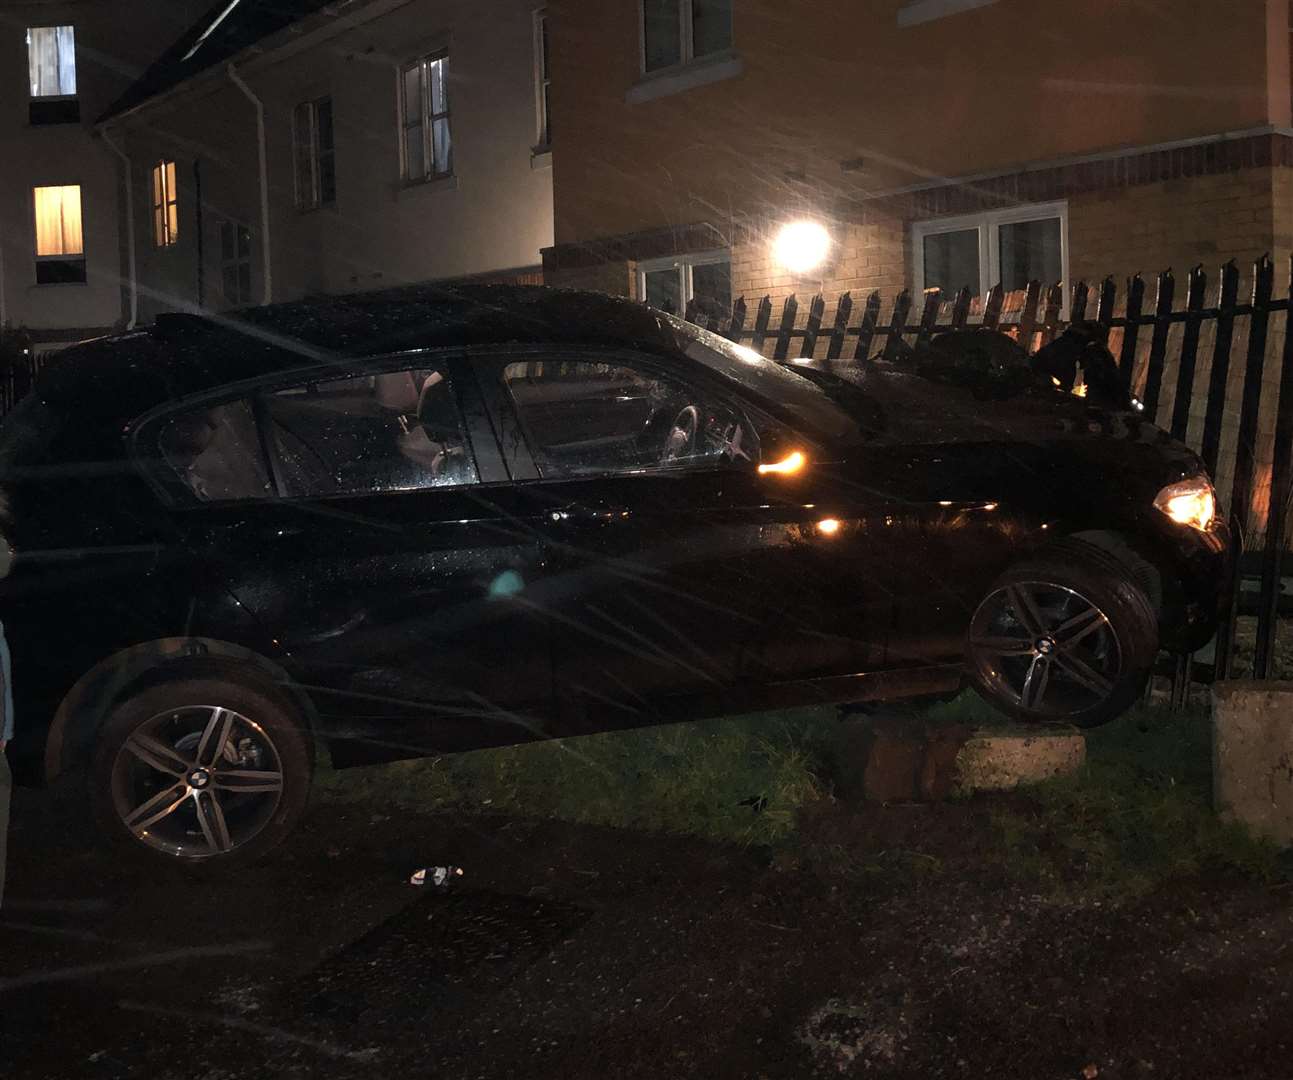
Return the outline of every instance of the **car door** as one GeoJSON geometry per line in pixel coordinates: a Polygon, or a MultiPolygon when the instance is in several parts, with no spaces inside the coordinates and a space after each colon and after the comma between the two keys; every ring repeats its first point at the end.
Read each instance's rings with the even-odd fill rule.
{"type": "Polygon", "coordinates": [[[499,449],[470,378],[463,379],[452,355],[376,363],[356,371],[313,373],[259,387],[230,401],[206,402],[165,419],[155,430],[161,457],[178,492],[195,574],[222,579],[233,601],[257,618],[267,651],[311,694],[330,736],[345,740],[342,757],[368,760],[526,740],[544,734],[551,714],[551,671],[545,615],[518,595],[517,582],[533,579],[543,554],[534,534],[516,526],[499,449]]]}
{"type": "Polygon", "coordinates": [[[864,540],[866,531],[853,529],[842,546],[812,494],[826,478],[759,471],[764,446],[796,446],[795,432],[758,426],[745,403],[726,387],[661,358],[628,353],[568,350],[486,356],[474,365],[497,419],[507,461],[528,501],[528,519],[543,538],[552,573],[543,600],[552,620],[560,731],[573,732],[643,724],[709,711],[757,706],[768,684],[879,667],[887,614],[872,607],[879,594],[851,580],[858,565],[848,541],[864,540]]]}

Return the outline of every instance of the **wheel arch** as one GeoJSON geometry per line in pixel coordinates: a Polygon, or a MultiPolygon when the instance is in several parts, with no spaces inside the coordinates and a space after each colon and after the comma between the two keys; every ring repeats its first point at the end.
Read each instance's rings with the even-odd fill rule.
{"type": "Polygon", "coordinates": [[[168,637],[134,645],[105,658],[79,678],[63,698],[55,712],[45,744],[44,773],[47,784],[89,759],[97,732],[117,704],[150,686],[181,677],[234,677],[272,695],[299,714],[309,731],[318,731],[318,713],[311,699],[281,666],[253,650],[226,641],[202,637],[168,637]]]}
{"type": "Polygon", "coordinates": [[[1115,558],[1126,567],[1149,600],[1156,617],[1161,619],[1166,599],[1165,590],[1170,591],[1173,582],[1170,574],[1166,574],[1144,550],[1144,545],[1138,545],[1134,537],[1116,530],[1090,529],[1068,534],[1055,543],[1062,545],[1067,541],[1076,541],[1100,550],[1115,558]]]}

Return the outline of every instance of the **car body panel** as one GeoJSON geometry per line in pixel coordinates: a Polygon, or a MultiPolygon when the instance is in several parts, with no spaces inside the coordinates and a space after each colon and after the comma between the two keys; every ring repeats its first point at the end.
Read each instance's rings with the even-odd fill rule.
{"type": "Polygon", "coordinates": [[[1161,486],[1202,471],[1197,456],[1133,413],[1107,410],[1050,389],[1002,400],[873,362],[853,371],[847,385],[822,373],[800,375],[635,303],[588,295],[501,287],[411,289],[256,309],[220,326],[189,317],[68,350],[0,429],[0,470],[18,561],[0,590],[0,610],[13,645],[21,756],[46,759],[50,775],[74,755],[43,752],[48,726],[60,746],[83,747],[110,700],[83,714],[86,680],[124,693],[151,657],[157,668],[214,650],[291,683],[319,731],[354,761],[483,746],[758,707],[919,692],[957,685],[968,617],[996,575],[1016,560],[1070,534],[1117,536],[1161,575],[1163,641],[1192,648],[1212,633],[1238,546],[1221,523],[1204,533],[1174,525],[1151,506],[1161,486]],[[161,463],[153,432],[171,413],[302,378],[385,371],[430,355],[448,363],[481,483],[378,494],[200,503],[161,463]],[[547,355],[612,357],[656,366],[747,413],[764,441],[765,459],[802,447],[807,463],[798,473],[761,475],[748,461],[576,478],[544,478],[497,374],[502,363],[547,355]]]}

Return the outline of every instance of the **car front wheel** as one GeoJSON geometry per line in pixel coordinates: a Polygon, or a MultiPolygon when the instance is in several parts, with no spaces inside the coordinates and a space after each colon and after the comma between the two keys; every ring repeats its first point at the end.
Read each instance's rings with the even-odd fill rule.
{"type": "Polygon", "coordinates": [[[130,850],[180,863],[225,865],[262,856],[285,839],[305,808],[312,773],[308,739],[299,717],[272,693],[231,681],[193,678],[153,686],[121,704],[108,720],[98,741],[91,775],[92,795],[100,826],[111,839],[130,850]]]}
{"type": "Polygon", "coordinates": [[[1140,697],[1158,651],[1158,622],[1150,601],[1126,565],[1108,552],[1078,541],[1069,541],[1008,570],[994,584],[972,617],[967,643],[968,670],[972,683],[987,701],[1013,717],[1032,722],[1061,722],[1089,728],[1116,718],[1140,697]]]}

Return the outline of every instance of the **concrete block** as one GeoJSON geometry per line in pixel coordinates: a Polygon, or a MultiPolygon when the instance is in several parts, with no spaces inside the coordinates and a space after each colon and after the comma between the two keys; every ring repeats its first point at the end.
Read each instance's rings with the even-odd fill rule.
{"type": "Polygon", "coordinates": [[[928,725],[915,718],[880,717],[846,721],[841,726],[836,744],[836,790],[845,801],[896,802],[941,800],[956,792],[1008,790],[1078,769],[1085,761],[1085,737],[1077,730],[1065,727],[1007,727],[973,731],[965,727],[928,725]]]}
{"type": "Polygon", "coordinates": [[[1293,682],[1234,680],[1213,685],[1214,797],[1219,811],[1228,819],[1240,821],[1257,833],[1285,846],[1293,846],[1293,682]]]}
{"type": "Polygon", "coordinates": [[[1021,725],[975,731],[961,749],[957,761],[957,790],[961,792],[1009,790],[1076,771],[1084,764],[1086,756],[1086,737],[1077,729],[1060,725],[1042,727],[1021,725]]]}

